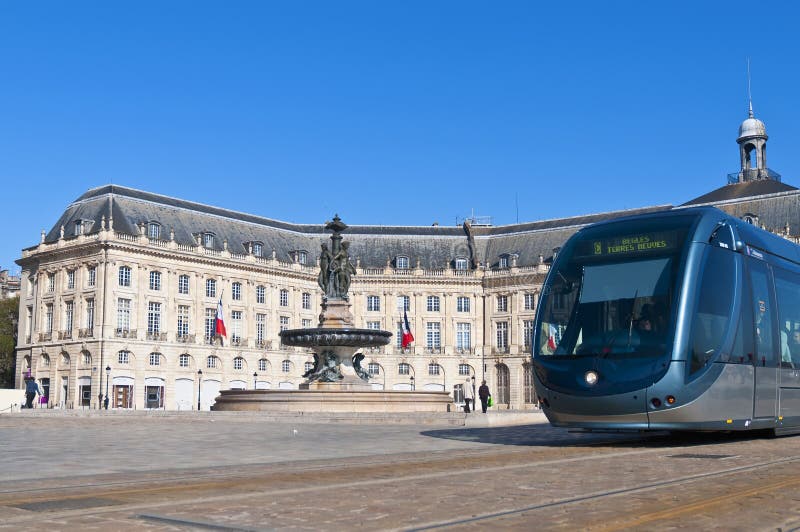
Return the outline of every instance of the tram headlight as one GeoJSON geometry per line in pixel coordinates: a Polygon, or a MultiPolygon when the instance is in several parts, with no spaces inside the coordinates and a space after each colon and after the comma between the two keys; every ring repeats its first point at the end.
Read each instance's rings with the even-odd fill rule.
{"type": "Polygon", "coordinates": [[[585,373],[584,378],[584,379],[587,384],[591,386],[597,383],[598,379],[598,375],[596,371],[590,370],[585,373]]]}

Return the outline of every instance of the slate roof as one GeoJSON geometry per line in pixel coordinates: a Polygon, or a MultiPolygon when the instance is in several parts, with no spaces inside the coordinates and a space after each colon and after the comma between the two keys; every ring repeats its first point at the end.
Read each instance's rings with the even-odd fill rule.
{"type": "Polygon", "coordinates": [[[708,193],[682,204],[682,206],[689,206],[711,204],[727,201],[747,198],[797,190],[797,188],[772,179],[757,180],[725,185],[708,193]]]}
{"type": "MultiPolygon", "coordinates": [[[[232,253],[246,253],[246,242],[256,241],[263,243],[263,256],[269,256],[274,248],[278,260],[290,261],[292,251],[305,250],[310,263],[318,258],[321,243],[328,241],[330,233],[324,229],[324,224],[295,224],[115,185],[106,185],[87,191],[69,206],[45,237],[46,242],[57,242],[63,225],[66,239],[73,235],[76,221],[87,220],[93,222],[89,233],[100,231],[103,215],[107,224],[112,212],[114,231],[135,235],[139,233],[138,224],[155,221],[162,226],[162,238],[167,239],[172,229],[176,243],[195,244],[195,234],[209,231],[215,235],[214,248],[221,249],[226,239],[232,253]]],[[[537,265],[540,253],[546,260],[551,258],[554,248],[561,246],[572,233],[587,224],[629,215],[671,209],[669,205],[525,223],[491,227],[428,226],[350,226],[343,235],[349,241],[351,258],[365,268],[384,266],[398,256],[408,256],[411,268],[418,264],[427,269],[452,267],[455,258],[466,258],[495,267],[501,254],[516,254],[518,266],[537,265]],[[474,237],[471,245],[468,230],[474,237]]]]}

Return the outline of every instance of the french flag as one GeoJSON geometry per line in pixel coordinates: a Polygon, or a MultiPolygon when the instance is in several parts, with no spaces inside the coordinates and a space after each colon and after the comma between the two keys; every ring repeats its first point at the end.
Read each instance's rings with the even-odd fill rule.
{"type": "Polygon", "coordinates": [[[414,341],[414,337],[411,332],[409,323],[405,309],[402,324],[402,334],[401,345],[404,349],[414,341]]]}
{"type": "Polygon", "coordinates": [[[223,310],[221,298],[220,299],[217,308],[215,318],[215,332],[217,336],[222,337],[226,337],[227,335],[223,315],[223,310]]]}

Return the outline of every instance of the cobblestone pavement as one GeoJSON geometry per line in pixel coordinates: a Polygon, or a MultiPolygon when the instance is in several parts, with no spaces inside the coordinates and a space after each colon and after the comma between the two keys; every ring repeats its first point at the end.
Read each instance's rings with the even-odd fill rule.
{"type": "Polygon", "coordinates": [[[774,439],[736,436],[675,437],[572,434],[545,424],[478,427],[275,423],[243,418],[188,417],[178,418],[132,417],[0,416],[0,465],[4,481],[0,486],[0,529],[39,528],[51,530],[405,530],[489,528],[519,530],[672,530],[676,529],[781,530],[800,529],[800,436],[774,439]]]}

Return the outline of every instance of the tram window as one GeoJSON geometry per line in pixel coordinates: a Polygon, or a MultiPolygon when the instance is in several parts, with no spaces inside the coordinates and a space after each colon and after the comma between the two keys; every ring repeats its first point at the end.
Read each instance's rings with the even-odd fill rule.
{"type": "Polygon", "coordinates": [[[709,247],[706,252],[702,276],[698,292],[696,307],[692,323],[690,369],[690,373],[694,373],[703,367],[720,349],[730,318],[735,281],[735,266],[733,254],[721,248],[709,247]]]}
{"type": "Polygon", "coordinates": [[[768,271],[765,263],[754,259],[749,259],[751,285],[752,289],[756,351],[756,365],[770,367],[775,367],[776,363],[773,347],[773,313],[768,271]]]}
{"type": "Polygon", "coordinates": [[[747,304],[742,305],[737,325],[737,330],[735,340],[732,349],[730,353],[722,353],[720,360],[724,362],[753,365],[754,361],[753,326],[753,318],[752,307],[749,302],[753,301],[752,300],[748,283],[744,283],[742,287],[743,299],[747,304]]]}
{"type": "Polygon", "coordinates": [[[795,368],[800,367],[800,300],[796,297],[800,289],[800,276],[780,269],[776,268],[774,270],[779,319],[779,330],[781,361],[781,366],[795,368]]]}

